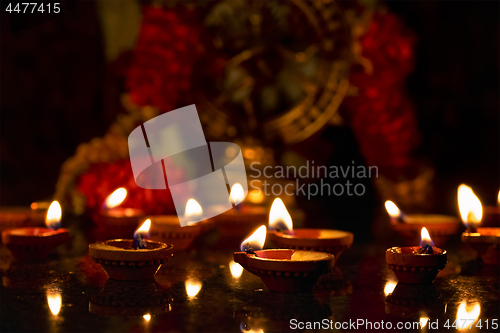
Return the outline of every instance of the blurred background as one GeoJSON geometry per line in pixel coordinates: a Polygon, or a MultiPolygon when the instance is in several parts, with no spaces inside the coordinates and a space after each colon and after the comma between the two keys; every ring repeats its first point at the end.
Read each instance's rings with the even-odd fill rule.
{"type": "MultiPolygon", "coordinates": [[[[247,164],[257,160],[264,165],[303,165],[307,159],[318,165],[376,165],[380,170],[378,179],[356,179],[367,187],[364,196],[337,196],[296,197],[297,205],[305,211],[312,226],[333,226],[363,234],[367,231],[385,199],[392,199],[408,211],[457,214],[456,189],[461,182],[470,185],[485,204],[494,205],[500,185],[499,172],[499,3],[494,1],[286,1],[269,3],[257,1],[162,1],[147,2],[125,1],[63,1],[61,14],[24,19],[1,8],[0,201],[2,206],[26,205],[55,196],[76,213],[95,208],[106,194],[124,184],[134,187],[127,155],[126,140],[129,130],[160,113],[196,102],[208,141],[236,141],[243,149],[247,164]]],[[[162,213],[172,205],[157,206],[158,198],[137,188],[129,199],[146,210],[162,213]]],[[[330,179],[331,185],[346,179],[330,179]]]]}

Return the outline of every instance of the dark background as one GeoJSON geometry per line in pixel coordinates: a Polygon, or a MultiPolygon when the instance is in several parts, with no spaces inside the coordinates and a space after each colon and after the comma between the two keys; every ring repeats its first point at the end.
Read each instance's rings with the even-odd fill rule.
{"type": "MultiPolygon", "coordinates": [[[[91,1],[79,1],[74,8],[50,21],[15,33],[4,11],[1,18],[0,189],[0,205],[27,205],[36,200],[49,199],[53,193],[61,164],[74,153],[78,144],[104,134],[108,126],[122,110],[119,104],[120,76],[115,70],[116,64],[105,63],[103,39],[95,3],[91,1]]],[[[389,9],[401,16],[418,37],[415,72],[409,77],[408,88],[416,107],[420,130],[423,138],[418,154],[431,162],[436,169],[436,197],[434,205],[438,210],[456,214],[456,188],[461,183],[469,183],[485,204],[494,204],[500,186],[499,109],[499,1],[391,1],[386,3],[389,9]]],[[[322,135],[342,147],[329,160],[334,162],[359,157],[356,143],[349,128],[330,128],[322,135]]],[[[377,202],[373,189],[369,189],[369,200],[377,202]]]]}

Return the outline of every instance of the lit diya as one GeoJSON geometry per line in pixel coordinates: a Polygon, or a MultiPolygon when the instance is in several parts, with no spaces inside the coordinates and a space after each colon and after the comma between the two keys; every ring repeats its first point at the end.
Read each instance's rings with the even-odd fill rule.
{"type": "Polygon", "coordinates": [[[331,253],[335,256],[336,261],[343,251],[352,245],[354,236],[352,233],[344,231],[328,229],[312,229],[300,228],[294,229],[291,216],[280,198],[276,198],[273,203],[269,215],[269,237],[275,244],[281,248],[286,248],[304,250],[308,250],[331,253]]]}
{"type": "Polygon", "coordinates": [[[453,234],[457,234],[460,230],[461,226],[458,219],[452,216],[432,214],[405,214],[391,201],[385,201],[385,207],[390,217],[390,223],[393,230],[394,230],[402,237],[405,244],[410,245],[417,243],[421,229],[425,227],[429,232],[434,241],[437,246],[444,246],[448,240],[453,234]]]}
{"type": "MultiPolygon", "coordinates": [[[[151,220],[151,228],[150,235],[152,240],[163,242],[174,245],[174,251],[181,251],[187,249],[202,230],[202,223],[193,223],[187,222],[187,226],[181,227],[179,219],[176,215],[160,215],[156,216],[150,216],[147,218],[151,220]]],[[[187,221],[190,216],[202,215],[203,211],[202,208],[195,199],[189,199],[187,203],[184,216],[187,221]]]]}
{"type": "Polygon", "coordinates": [[[263,282],[269,290],[281,292],[302,292],[311,291],[320,276],[330,272],[335,262],[334,256],[328,253],[290,249],[275,249],[261,250],[265,242],[267,230],[263,224],[249,237],[242,242],[241,247],[241,252],[234,253],[234,261],[238,263],[251,273],[260,277],[263,282]]]}
{"type": "Polygon", "coordinates": [[[386,250],[386,261],[400,282],[411,284],[421,284],[432,283],[439,271],[443,269],[447,262],[447,252],[439,248],[435,247],[433,242],[425,226],[421,231],[421,239],[420,246],[406,247],[394,247],[386,250]]]}
{"type": "Polygon", "coordinates": [[[32,226],[43,226],[46,218],[47,211],[51,203],[49,202],[33,202],[28,209],[28,207],[0,207],[0,231],[12,228],[16,228],[32,226]]]}
{"type": "Polygon", "coordinates": [[[106,198],[102,206],[102,209],[93,215],[93,219],[98,226],[102,227],[105,232],[107,238],[128,238],[132,236],[134,232],[138,227],[145,214],[142,210],[134,208],[129,208],[119,207],[125,199],[127,195],[127,190],[124,188],[118,188],[106,198]]]}
{"type": "Polygon", "coordinates": [[[60,222],[62,214],[62,209],[58,202],[54,200],[48,209],[45,221],[47,227],[30,227],[9,229],[2,231],[2,241],[11,252],[16,260],[21,261],[33,261],[46,259],[49,253],[62,244],[69,240],[68,229],[60,228],[60,222]]]}
{"type": "Polygon", "coordinates": [[[248,204],[244,202],[245,196],[244,190],[241,184],[235,183],[232,187],[230,193],[230,199],[234,208],[216,216],[208,220],[213,223],[215,228],[219,231],[222,237],[233,238],[240,238],[246,236],[265,222],[267,218],[267,209],[261,205],[248,204]]]}
{"type": "Polygon", "coordinates": [[[116,239],[94,243],[89,245],[89,253],[93,261],[100,264],[110,279],[119,280],[140,280],[153,279],[156,273],[162,264],[166,263],[172,255],[173,249],[173,245],[160,242],[147,240],[151,221],[147,219],[142,226],[135,232],[133,239],[116,239]]]}
{"type": "Polygon", "coordinates": [[[478,252],[485,264],[494,265],[500,265],[500,228],[496,227],[478,227],[482,219],[482,206],[480,201],[469,186],[461,184],[458,189],[458,201],[461,218],[467,229],[462,235],[462,242],[466,243],[478,252]]]}

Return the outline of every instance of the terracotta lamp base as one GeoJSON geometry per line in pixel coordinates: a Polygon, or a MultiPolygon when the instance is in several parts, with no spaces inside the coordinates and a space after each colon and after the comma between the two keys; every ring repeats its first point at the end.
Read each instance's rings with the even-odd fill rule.
{"type": "Polygon", "coordinates": [[[201,232],[202,228],[202,222],[191,225],[181,227],[178,217],[175,215],[158,215],[156,216],[149,216],[146,218],[151,220],[150,236],[151,240],[172,244],[174,252],[186,250],[201,232]]]}
{"type": "Polygon", "coordinates": [[[68,229],[61,228],[57,230],[53,230],[46,228],[30,227],[32,228],[25,228],[7,229],[2,232],[2,241],[11,252],[16,260],[21,261],[37,261],[47,259],[48,255],[56,249],[60,245],[70,240],[69,237],[68,229]]]}
{"type": "Polygon", "coordinates": [[[426,227],[435,245],[443,247],[451,236],[460,232],[462,225],[458,219],[452,216],[440,215],[406,215],[404,224],[392,219],[391,220],[391,227],[402,237],[405,244],[408,245],[418,244],[420,241],[420,235],[422,227],[426,227]]]}
{"type": "Polygon", "coordinates": [[[93,261],[100,264],[110,279],[119,280],[142,280],[153,279],[156,273],[162,264],[166,263],[173,253],[173,245],[147,240],[146,241],[146,249],[133,249],[133,240],[129,239],[116,239],[104,242],[100,242],[89,245],[89,253],[93,261]]]}
{"type": "Polygon", "coordinates": [[[18,228],[32,226],[44,226],[45,218],[47,213],[47,209],[35,209],[20,207],[2,207],[0,210],[0,231],[13,228],[18,228]]]}
{"type": "Polygon", "coordinates": [[[445,267],[447,260],[447,251],[434,247],[434,254],[418,254],[416,253],[420,247],[394,247],[386,250],[386,261],[400,282],[411,284],[425,284],[432,283],[439,271],[445,267]]]}
{"type": "Polygon", "coordinates": [[[114,208],[109,210],[97,212],[93,214],[92,219],[104,232],[104,237],[108,239],[125,239],[133,237],[135,230],[140,227],[140,222],[144,220],[144,213],[141,209],[127,208],[114,208]]]}
{"type": "Polygon", "coordinates": [[[466,232],[462,234],[462,241],[470,246],[477,251],[479,255],[485,264],[490,265],[500,265],[500,228],[496,228],[490,227],[485,228],[481,227],[482,228],[478,228],[476,233],[472,233],[466,232]]]}
{"type": "Polygon", "coordinates": [[[289,234],[276,231],[268,231],[268,238],[281,248],[286,248],[302,250],[307,250],[331,253],[335,256],[335,261],[337,261],[343,251],[352,245],[354,236],[352,233],[338,230],[320,229],[306,229],[301,228],[297,229],[294,229],[293,234],[289,234]]]}
{"type": "Polygon", "coordinates": [[[285,292],[307,292],[311,291],[320,276],[330,272],[335,262],[333,255],[326,253],[311,251],[307,251],[283,249],[267,250],[255,251],[255,254],[248,254],[244,252],[238,252],[234,254],[234,261],[239,263],[247,270],[255,275],[259,276],[268,289],[272,291],[285,292]]]}

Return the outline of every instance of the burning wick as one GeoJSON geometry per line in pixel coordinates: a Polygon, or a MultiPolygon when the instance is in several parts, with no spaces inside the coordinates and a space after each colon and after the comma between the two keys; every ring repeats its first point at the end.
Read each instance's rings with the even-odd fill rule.
{"type": "Polygon", "coordinates": [[[273,202],[270,210],[269,217],[269,228],[278,232],[289,234],[293,234],[293,222],[291,216],[285,206],[283,202],[280,198],[276,198],[273,202]]]}
{"type": "Polygon", "coordinates": [[[400,223],[405,223],[405,214],[391,201],[389,200],[385,202],[385,207],[389,215],[394,219],[400,223]]]}
{"type": "Polygon", "coordinates": [[[145,249],[146,247],[146,243],[144,239],[146,237],[150,238],[149,237],[149,230],[151,223],[150,219],[147,219],[142,225],[134,234],[133,245],[134,249],[145,249]]]}
{"type": "Polygon", "coordinates": [[[246,195],[244,190],[241,184],[237,183],[235,183],[232,187],[230,193],[230,199],[233,203],[234,207],[237,211],[241,211],[241,207],[239,204],[242,202],[246,195]]]}
{"type": "Polygon", "coordinates": [[[420,249],[415,253],[420,254],[433,254],[433,247],[434,245],[432,240],[426,228],[424,226],[421,231],[421,236],[420,249]]]}
{"type": "Polygon", "coordinates": [[[267,231],[266,225],[262,225],[250,236],[241,243],[241,251],[245,252],[248,254],[253,254],[257,256],[257,255],[254,250],[260,250],[262,249],[265,242],[267,231]]]}
{"type": "Polygon", "coordinates": [[[52,230],[58,230],[61,224],[60,222],[62,214],[62,210],[60,205],[58,201],[54,201],[50,204],[46,217],[46,224],[48,228],[52,230]]]}
{"type": "Polygon", "coordinates": [[[459,209],[461,217],[463,222],[466,226],[469,233],[477,233],[477,228],[481,221],[483,213],[482,206],[480,201],[471,188],[463,184],[458,187],[458,193],[457,191],[459,209]]]}

